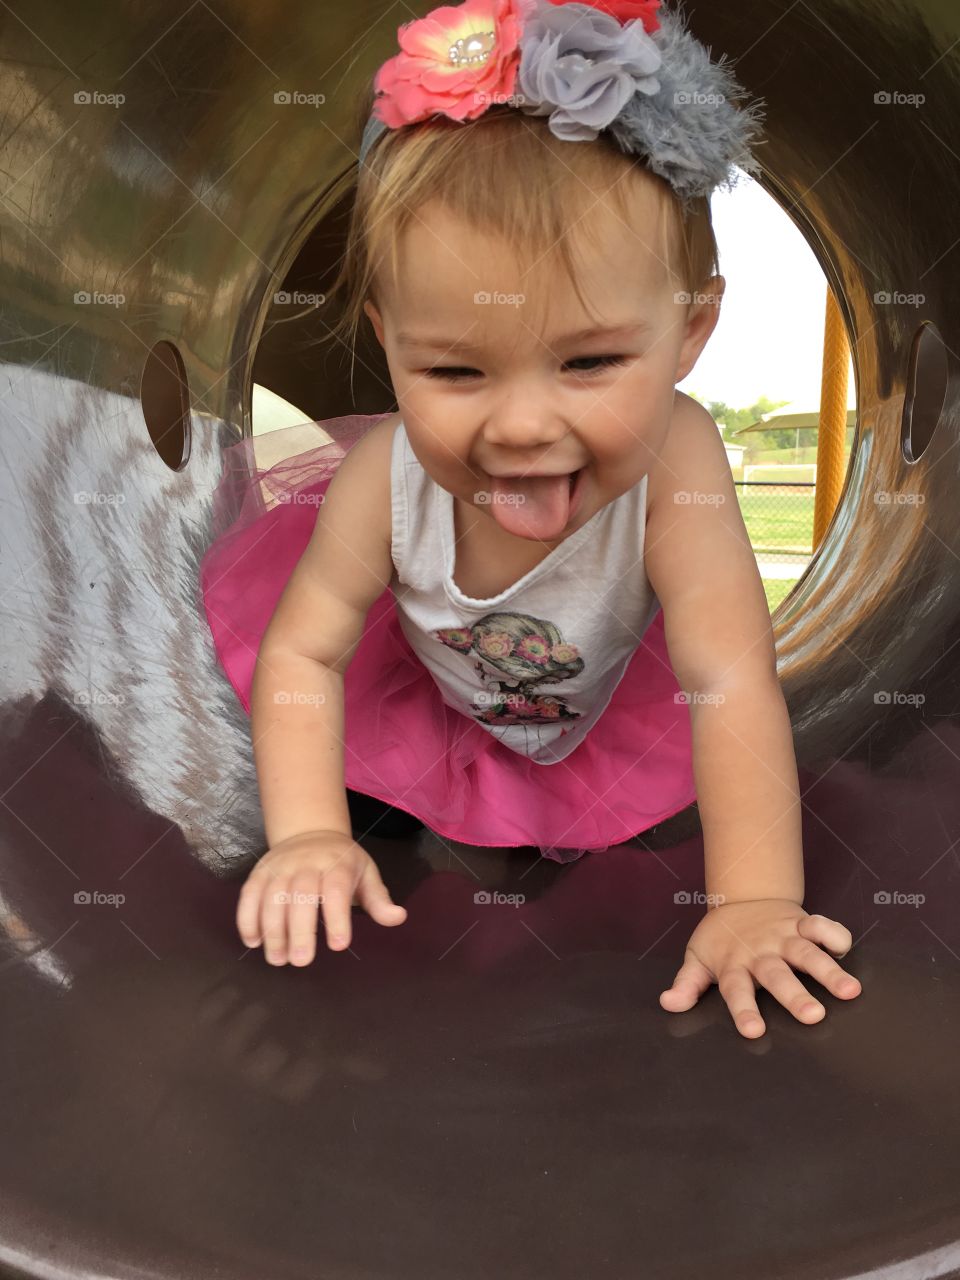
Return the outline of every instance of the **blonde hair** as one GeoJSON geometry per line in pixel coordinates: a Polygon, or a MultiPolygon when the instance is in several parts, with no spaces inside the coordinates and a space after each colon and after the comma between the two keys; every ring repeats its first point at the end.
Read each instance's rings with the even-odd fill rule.
{"type": "MultiPolygon", "coordinates": [[[[376,306],[385,264],[397,280],[399,239],[422,205],[433,200],[480,231],[501,236],[527,261],[555,272],[558,261],[588,313],[589,307],[580,288],[570,232],[575,228],[590,241],[596,220],[590,217],[590,207],[612,195],[614,210],[639,237],[636,197],[655,192],[657,246],[649,245],[677,281],[675,290],[693,294],[720,270],[708,196],[692,200],[686,210],[668,184],[602,134],[592,143],[572,143],[554,137],[544,117],[528,116],[509,106],[495,106],[465,124],[436,117],[399,129],[388,129],[370,150],[358,176],[341,268],[329,291],[334,296],[342,288],[347,294],[339,319],[326,337],[355,343],[368,297],[376,306]]],[[[373,98],[369,92],[361,103],[358,124],[365,124],[373,98]]]]}

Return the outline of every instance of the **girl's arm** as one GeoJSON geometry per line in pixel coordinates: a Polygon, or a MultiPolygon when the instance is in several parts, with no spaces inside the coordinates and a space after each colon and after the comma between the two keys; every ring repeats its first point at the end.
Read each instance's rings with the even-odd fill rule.
{"type": "Polygon", "coordinates": [[[651,476],[652,492],[645,537],[645,563],[649,579],[663,607],[666,643],[677,679],[689,697],[696,787],[704,835],[706,890],[713,900],[789,899],[802,904],[804,892],[799,787],[790,720],[778,677],[771,619],[755,557],[742,517],[724,445],[713,419],[703,407],[680,392],[664,450],[651,476]]]}
{"type": "Polygon", "coordinates": [[[673,1013],[689,1010],[715,981],[740,1034],[752,1038],[765,1033],[754,987],[761,984],[802,1023],[818,1022],[826,1012],[792,970],[808,973],[840,999],[857,997],[861,984],[826,952],[842,958],[853,945],[852,934],[841,922],[805,912],[800,800],[791,724],[778,679],[772,626],[755,557],[743,522],[723,444],[711,416],[681,392],[663,453],[657,463],[646,530],[645,560],[650,580],[663,606],[666,638],[674,671],[690,698],[695,778],[703,827],[708,910],[687,942],[683,962],[670,987],[660,994],[660,1006],[673,1013]]]}
{"type": "Polygon", "coordinates": [[[251,692],[251,732],[268,845],[272,846],[301,831],[340,831],[350,838],[351,828],[344,778],[343,754],[344,732],[343,675],[362,636],[368,610],[389,584],[392,572],[390,470],[391,445],[398,415],[393,415],[372,428],[344,457],[328,486],[311,539],[287,583],[260,645],[251,692]]]}

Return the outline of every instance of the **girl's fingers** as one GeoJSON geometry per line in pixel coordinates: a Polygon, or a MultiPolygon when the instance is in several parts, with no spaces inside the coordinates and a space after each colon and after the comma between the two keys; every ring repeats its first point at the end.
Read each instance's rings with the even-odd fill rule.
{"type": "Polygon", "coordinates": [[[818,914],[804,915],[797,923],[797,932],[804,938],[825,947],[835,955],[841,958],[849,952],[853,944],[852,933],[841,923],[818,914]]]}
{"type": "Polygon", "coordinates": [[[692,1007],[711,984],[713,980],[711,973],[696,957],[689,953],[675,977],[672,986],[661,993],[660,1004],[665,1010],[677,1012],[685,1011],[692,1007]]]}
{"type": "Polygon", "coordinates": [[[345,950],[349,945],[351,934],[351,911],[355,888],[355,870],[341,862],[323,874],[321,898],[321,906],[328,947],[333,950],[345,950]]]}
{"type": "Polygon", "coordinates": [[[757,1006],[753,979],[748,969],[742,965],[729,968],[719,975],[718,988],[733,1018],[737,1030],[747,1038],[756,1038],[764,1033],[765,1025],[757,1006]]]}
{"type": "Polygon", "coordinates": [[[809,974],[834,995],[840,998],[850,999],[859,994],[862,989],[859,980],[853,975],[846,971],[833,959],[811,941],[799,937],[788,940],[784,949],[785,957],[792,966],[809,974]]]}
{"type": "Polygon", "coordinates": [[[287,905],[289,898],[289,879],[281,874],[268,877],[263,887],[260,916],[265,958],[268,963],[279,965],[285,964],[287,960],[287,905]]]}
{"type": "Polygon", "coordinates": [[[250,875],[242,887],[237,904],[236,921],[238,931],[245,945],[249,947],[259,946],[262,940],[260,925],[260,912],[261,896],[264,883],[263,876],[250,875]]]}
{"type": "Polygon", "coordinates": [[[827,1014],[824,1006],[807,990],[782,956],[764,955],[754,964],[752,972],[757,981],[775,997],[799,1022],[810,1023],[821,1020],[827,1014]]]}
{"type": "Polygon", "coordinates": [[[291,879],[291,899],[288,908],[289,961],[295,965],[306,965],[314,959],[320,900],[320,876],[317,870],[302,869],[291,879]]]}
{"type": "Polygon", "coordinates": [[[386,926],[401,924],[407,917],[406,909],[393,902],[373,859],[369,857],[358,885],[357,895],[360,905],[376,922],[386,926]]]}

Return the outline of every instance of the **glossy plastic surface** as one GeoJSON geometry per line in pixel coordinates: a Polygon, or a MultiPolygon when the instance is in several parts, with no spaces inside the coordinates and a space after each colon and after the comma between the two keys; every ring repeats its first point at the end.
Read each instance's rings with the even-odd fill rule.
{"type": "Polygon", "coordinates": [[[958,642],[960,539],[957,414],[960,32],[953,0],[698,5],[690,24],[768,103],[764,184],[802,226],[840,298],[855,356],[860,412],[852,471],[823,548],[776,620],[780,665],[802,767],[808,907],[848,923],[863,995],[804,1027],[761,992],[767,1035],[742,1040],[715,989],[683,1016],[658,1007],[701,909],[702,847],[696,834],[652,850],[628,845],[566,867],[418,838],[369,843],[410,919],[390,931],[357,914],[352,948],[302,969],[274,969],[240,943],[233,921],[239,884],[262,845],[248,725],[216,666],[194,589],[222,447],[241,433],[258,342],[259,380],[319,417],[389,408],[382,368],[366,363],[319,381],[306,373],[276,291],[308,288],[339,243],[320,235],[334,180],[351,165],[353,92],[394,47],[397,22],[416,15],[378,5],[26,5],[13,1],[0,20],[2,48],[0,623],[0,1275],[285,1280],[433,1277],[900,1280],[960,1275],[960,952],[958,642]],[[191,410],[183,423],[173,357],[148,354],[166,340],[182,357],[191,410]],[[934,325],[946,357],[911,359],[922,321],[934,325]],[[901,441],[907,391],[923,449],[901,441]],[[292,91],[326,95],[322,105],[274,99],[292,91]],[[923,105],[874,97],[925,93],[923,105]]]}

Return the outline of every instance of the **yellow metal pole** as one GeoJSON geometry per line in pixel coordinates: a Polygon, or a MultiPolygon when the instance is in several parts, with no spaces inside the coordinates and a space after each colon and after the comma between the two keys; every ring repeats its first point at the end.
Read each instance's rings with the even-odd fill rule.
{"type": "Polygon", "coordinates": [[[826,303],[818,442],[812,550],[817,550],[838,503],[844,480],[844,452],[846,439],[849,348],[841,313],[832,290],[828,284],[826,303]]]}

